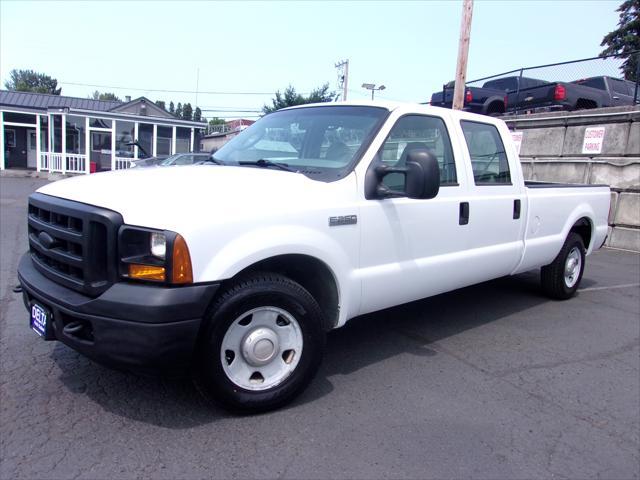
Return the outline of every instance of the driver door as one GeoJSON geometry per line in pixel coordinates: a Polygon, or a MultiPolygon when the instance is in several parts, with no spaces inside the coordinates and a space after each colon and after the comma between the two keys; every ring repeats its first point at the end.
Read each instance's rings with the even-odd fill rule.
{"type": "MultiPolygon", "coordinates": [[[[466,185],[460,155],[455,154],[444,118],[433,116],[412,114],[398,118],[378,153],[379,158],[390,166],[402,167],[411,149],[426,148],[435,154],[440,167],[440,191],[434,199],[388,198],[362,201],[360,212],[361,222],[361,269],[362,293],[361,314],[385,308],[399,303],[411,301],[457,288],[464,285],[468,275],[465,253],[469,244],[466,225],[460,225],[460,203],[466,201],[466,185]]],[[[404,190],[404,174],[391,174],[384,177],[384,183],[393,190],[404,190]]]]}

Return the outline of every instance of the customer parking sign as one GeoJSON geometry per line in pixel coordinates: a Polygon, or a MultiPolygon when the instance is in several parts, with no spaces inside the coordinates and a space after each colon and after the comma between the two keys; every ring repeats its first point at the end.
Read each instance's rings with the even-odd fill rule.
{"type": "Polygon", "coordinates": [[[590,127],[585,129],[582,152],[584,154],[599,154],[602,152],[602,148],[605,134],[605,127],[590,127]]]}

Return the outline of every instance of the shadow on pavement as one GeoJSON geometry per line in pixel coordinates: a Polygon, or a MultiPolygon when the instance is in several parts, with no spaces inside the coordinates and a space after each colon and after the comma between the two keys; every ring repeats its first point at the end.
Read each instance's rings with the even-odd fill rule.
{"type": "MultiPolygon", "coordinates": [[[[428,346],[434,342],[523,311],[548,301],[540,292],[538,272],[532,272],[512,277],[499,279],[353,319],[345,327],[329,333],[324,362],[317,376],[308,389],[287,408],[295,408],[327,395],[334,390],[330,378],[335,375],[349,375],[363,368],[400,354],[408,354],[427,357],[437,355],[437,351],[428,346]]],[[[221,409],[214,407],[200,395],[189,379],[170,379],[142,377],[109,369],[94,363],[58,342],[51,356],[62,371],[60,379],[70,391],[86,395],[106,410],[123,417],[172,429],[182,429],[210,423],[232,416],[221,409]]],[[[586,278],[583,287],[589,286],[586,278]]]]}

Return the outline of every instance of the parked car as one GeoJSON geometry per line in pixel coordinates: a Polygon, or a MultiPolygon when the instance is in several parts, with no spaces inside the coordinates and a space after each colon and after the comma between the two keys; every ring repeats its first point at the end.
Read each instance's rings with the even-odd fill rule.
{"type": "Polygon", "coordinates": [[[579,80],[574,82],[551,82],[543,85],[524,88],[515,93],[510,92],[508,96],[508,110],[514,109],[531,111],[566,110],[574,110],[589,109],[633,104],[633,96],[629,95],[630,87],[634,83],[608,77],[593,77],[583,81],[579,80]],[[613,87],[625,91],[624,95],[615,91],[613,87]],[[605,88],[598,88],[594,86],[604,84],[605,88]]]}
{"type": "MultiPolygon", "coordinates": [[[[525,77],[511,76],[485,82],[482,87],[466,87],[464,110],[494,116],[513,111],[524,111],[575,110],[624,105],[633,105],[635,83],[610,77],[593,77],[572,82],[551,82],[525,77]]],[[[452,108],[453,85],[440,92],[432,94],[431,105],[452,108]]]]}
{"type": "Polygon", "coordinates": [[[129,168],[137,168],[157,166],[169,157],[164,156],[159,157],[151,157],[143,158],[135,160],[131,160],[129,164],[129,168]]]}
{"type": "MultiPolygon", "coordinates": [[[[509,76],[485,82],[482,87],[467,86],[465,90],[464,105],[463,110],[475,113],[492,116],[498,116],[504,114],[509,106],[515,107],[514,102],[516,97],[507,97],[516,93],[519,85],[522,88],[527,88],[543,85],[548,82],[532,78],[516,76],[509,76]]],[[[433,93],[431,97],[431,105],[448,108],[452,108],[455,82],[449,82],[441,91],[433,93]]]]}
{"type": "Polygon", "coordinates": [[[196,164],[207,160],[211,157],[209,153],[180,153],[169,156],[165,159],[159,163],[159,166],[166,166],[189,165],[196,164]]]}
{"type": "Polygon", "coordinates": [[[154,167],[152,166],[160,167],[167,166],[190,165],[204,162],[210,158],[211,154],[207,153],[180,153],[165,157],[153,157],[131,161],[130,168],[139,167],[154,167]]]}
{"type": "Polygon", "coordinates": [[[610,196],[609,187],[526,182],[508,128],[501,120],[459,111],[408,104],[345,102],[292,107],[265,116],[217,151],[210,165],[149,169],[79,177],[47,184],[28,198],[29,251],[20,259],[18,274],[33,330],[46,340],[57,340],[99,362],[141,372],[194,373],[201,391],[227,408],[263,412],[292,400],[309,384],[322,359],[326,333],[357,316],[496,278],[541,268],[542,290],[553,299],[568,299],[577,292],[588,255],[602,246],[606,238],[610,196]]]}
{"type": "Polygon", "coordinates": [[[636,92],[636,84],[631,81],[605,76],[593,77],[577,80],[572,83],[588,87],[607,92],[607,100],[610,100],[610,106],[629,105],[636,103],[640,103],[640,98],[633,99],[636,92]]]}

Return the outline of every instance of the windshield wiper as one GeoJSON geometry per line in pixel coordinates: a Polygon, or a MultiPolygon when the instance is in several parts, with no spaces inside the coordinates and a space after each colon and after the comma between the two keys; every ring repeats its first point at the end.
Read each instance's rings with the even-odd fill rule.
{"type": "Polygon", "coordinates": [[[246,165],[257,166],[263,168],[273,167],[278,168],[285,171],[292,172],[296,172],[290,168],[289,168],[288,164],[284,163],[275,162],[265,159],[260,159],[256,161],[238,161],[239,165],[246,165]]]}

